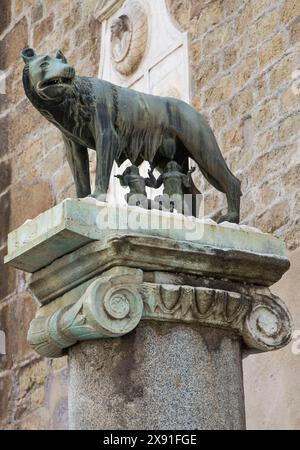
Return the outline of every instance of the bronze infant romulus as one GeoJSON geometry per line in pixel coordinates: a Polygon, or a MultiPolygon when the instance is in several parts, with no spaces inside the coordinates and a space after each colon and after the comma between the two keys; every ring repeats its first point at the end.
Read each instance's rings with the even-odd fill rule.
{"type": "MultiPolygon", "coordinates": [[[[67,158],[72,171],[78,197],[85,197],[91,194],[88,153],[87,148],[94,149],[97,155],[95,190],[92,197],[102,198],[107,193],[112,167],[115,160],[119,166],[127,159],[138,166],[145,160],[161,171],[168,161],[175,160],[187,173],[188,165],[188,157],[192,158],[199,166],[202,173],[213,186],[227,195],[228,213],[219,220],[239,223],[240,195],[240,181],[232,174],[222,155],[212,130],[201,114],[186,103],[174,98],[166,98],[140,93],[131,89],[123,88],[96,78],[76,76],[74,68],[70,66],[62,52],[58,51],[54,59],[48,56],[38,56],[32,48],[26,48],[21,52],[24,62],[23,81],[25,92],[29,99],[41,114],[60,129],[66,146],[67,158]]],[[[193,185],[189,192],[194,194],[198,190],[193,185]]]]}

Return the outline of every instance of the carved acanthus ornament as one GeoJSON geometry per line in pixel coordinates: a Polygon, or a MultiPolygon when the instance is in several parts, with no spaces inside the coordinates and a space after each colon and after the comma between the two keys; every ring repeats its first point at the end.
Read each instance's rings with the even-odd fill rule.
{"type": "Polygon", "coordinates": [[[267,295],[255,294],[251,295],[204,287],[184,286],[143,282],[143,270],[117,267],[110,270],[94,280],[76,303],[62,307],[48,317],[38,317],[32,321],[28,335],[28,341],[40,355],[50,357],[60,357],[64,350],[81,340],[120,337],[130,332],[143,320],[153,320],[171,322],[196,323],[212,327],[219,327],[237,333],[242,339],[246,346],[257,351],[266,351],[278,349],[287,344],[291,335],[291,320],[287,310],[279,298],[271,294],[267,295]]]}

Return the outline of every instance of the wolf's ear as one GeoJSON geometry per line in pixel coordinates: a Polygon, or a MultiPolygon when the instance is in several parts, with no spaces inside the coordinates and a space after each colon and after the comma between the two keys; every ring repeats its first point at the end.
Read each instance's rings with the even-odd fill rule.
{"type": "Polygon", "coordinates": [[[59,51],[58,49],[56,56],[56,58],[62,60],[62,62],[67,63],[67,59],[66,58],[60,49],[59,51]]]}
{"type": "Polygon", "coordinates": [[[22,57],[25,64],[29,62],[31,60],[36,57],[35,51],[31,48],[24,48],[21,53],[21,57],[22,57]]]}

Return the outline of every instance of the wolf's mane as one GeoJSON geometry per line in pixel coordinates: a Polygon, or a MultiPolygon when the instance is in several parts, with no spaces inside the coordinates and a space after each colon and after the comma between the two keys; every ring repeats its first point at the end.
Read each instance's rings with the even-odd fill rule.
{"type": "Polygon", "coordinates": [[[80,132],[81,128],[87,124],[91,119],[93,111],[95,108],[95,100],[91,83],[87,77],[80,77],[76,76],[73,81],[72,90],[70,94],[61,99],[54,99],[44,100],[37,94],[30,80],[29,69],[29,65],[25,64],[23,72],[23,85],[27,96],[33,105],[39,110],[42,115],[55,124],[54,111],[60,109],[63,113],[65,118],[69,121],[75,124],[74,132],[80,132]]]}

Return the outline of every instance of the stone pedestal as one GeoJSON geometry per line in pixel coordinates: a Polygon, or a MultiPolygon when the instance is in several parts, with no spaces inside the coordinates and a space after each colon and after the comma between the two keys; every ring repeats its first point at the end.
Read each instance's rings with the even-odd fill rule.
{"type": "Polygon", "coordinates": [[[25,224],[9,235],[7,263],[32,273],[28,288],[40,306],[28,332],[28,340],[39,354],[48,357],[58,357],[68,352],[70,361],[69,408],[71,429],[242,429],[245,425],[241,361],[243,353],[275,350],[289,343],[291,332],[291,319],[282,301],[270,292],[269,286],[276,282],[289,267],[283,244],[280,240],[247,227],[229,224],[218,225],[213,222],[136,208],[119,208],[102,203],[76,200],[68,200],[25,224]]]}

